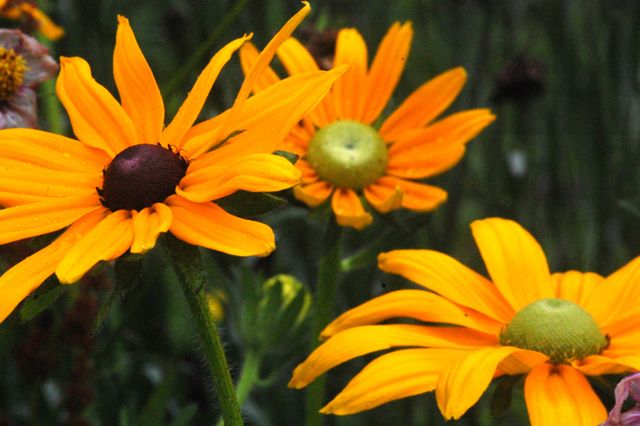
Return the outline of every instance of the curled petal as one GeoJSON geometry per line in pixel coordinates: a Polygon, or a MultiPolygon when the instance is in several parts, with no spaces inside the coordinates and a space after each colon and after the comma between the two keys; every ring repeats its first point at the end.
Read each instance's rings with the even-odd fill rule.
{"type": "Polygon", "coordinates": [[[134,239],[130,249],[131,253],[144,253],[152,249],[155,245],[156,241],[160,234],[168,231],[170,227],[172,219],[172,213],[170,208],[166,205],[162,203],[155,203],[153,206],[145,208],[136,214],[133,219],[134,239]]]}
{"type": "Polygon", "coordinates": [[[365,210],[358,196],[353,190],[344,188],[337,188],[332,197],[331,203],[332,209],[336,217],[337,223],[342,226],[352,227],[356,229],[360,230],[369,225],[373,220],[372,216],[365,210]]]}

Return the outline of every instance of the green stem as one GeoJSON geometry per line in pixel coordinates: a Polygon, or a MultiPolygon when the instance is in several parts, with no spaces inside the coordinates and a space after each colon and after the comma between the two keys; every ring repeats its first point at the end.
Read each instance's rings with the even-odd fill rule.
{"type": "Polygon", "coordinates": [[[184,294],[196,324],[204,353],[221,408],[224,421],[227,426],[243,425],[239,405],[233,385],[217,328],[203,291],[207,281],[201,255],[197,247],[182,242],[170,235],[165,238],[165,246],[170,256],[172,263],[183,289],[184,294]]]}
{"type": "MultiPolygon", "coordinates": [[[[324,253],[320,258],[314,306],[313,336],[311,350],[315,349],[319,345],[318,337],[320,333],[334,316],[336,297],[336,292],[340,273],[341,229],[331,222],[324,238],[331,240],[326,246],[324,253]]],[[[318,412],[324,403],[326,376],[319,376],[307,389],[306,398],[306,426],[319,426],[323,424],[322,415],[318,412]]]]}
{"type": "MultiPolygon", "coordinates": [[[[240,406],[242,406],[246,401],[255,385],[260,381],[259,373],[262,359],[257,352],[250,350],[246,354],[243,364],[241,374],[236,386],[236,395],[240,406]]],[[[216,426],[222,426],[223,422],[219,420],[216,426]]]]}
{"type": "MultiPolygon", "coordinates": [[[[42,82],[38,89],[39,93],[39,98],[43,103],[43,110],[47,125],[47,129],[51,132],[57,134],[61,134],[65,131],[62,119],[62,111],[61,104],[56,95],[55,86],[55,79],[52,79],[42,82]]],[[[54,47],[52,42],[39,34],[36,39],[43,45],[48,48],[51,56],[55,58],[54,47]]]]}

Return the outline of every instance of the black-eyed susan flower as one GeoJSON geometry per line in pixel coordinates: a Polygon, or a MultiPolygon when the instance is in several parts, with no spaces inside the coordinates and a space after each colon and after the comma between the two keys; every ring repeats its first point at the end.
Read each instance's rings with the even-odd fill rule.
{"type": "Polygon", "coordinates": [[[21,301],[53,273],[65,284],[74,283],[99,261],[115,259],[126,252],[143,253],[153,248],[159,235],[167,231],[185,242],[238,256],[267,255],[275,248],[273,231],[267,225],[231,215],[213,202],[238,190],[257,192],[282,190],[298,183],[300,173],[287,159],[271,154],[293,125],[319,101],[342,70],[311,73],[285,80],[269,90],[247,99],[253,83],[272,58],[276,48],[293,30],[309,11],[308,3],[278,33],[261,54],[253,71],[245,80],[231,109],[197,126],[192,127],[222,67],[250,36],[245,36],[229,43],[213,56],[172,121],[165,128],[163,99],[153,76],[126,18],[120,17],[114,54],[114,75],[121,103],[92,78],[89,64],[81,58],[62,58],[56,91],[67,112],[77,140],[37,130],[11,129],[0,131],[0,205],[8,208],[0,211],[0,244],[66,229],[50,245],[17,264],[0,277],[0,321],[21,301]]]}
{"type": "Polygon", "coordinates": [[[49,54],[48,49],[39,43],[33,38],[17,30],[0,29],[0,129],[20,127],[37,128],[37,97],[34,89],[43,82],[52,78],[58,70],[58,65],[49,54]]]}
{"type": "Polygon", "coordinates": [[[640,256],[605,278],[595,273],[572,271],[550,274],[545,255],[536,240],[516,222],[491,217],[471,223],[473,234],[491,279],[487,279],[446,255],[432,250],[397,250],[379,255],[379,266],[383,271],[400,275],[430,290],[409,289],[390,292],[346,312],[325,328],[322,334],[327,340],[295,369],[289,386],[301,388],[332,367],[359,356],[382,350],[394,349],[372,361],[331,401],[323,408],[321,412],[343,415],[373,408],[390,401],[435,390],[438,406],[446,419],[458,419],[477,402],[494,378],[505,375],[524,375],[524,396],[532,425],[596,425],[607,417],[606,409],[588,382],[587,377],[636,371],[640,370],[640,306],[640,256]],[[413,318],[417,323],[393,324],[388,319],[413,318]]]}
{"type": "Polygon", "coordinates": [[[41,9],[37,7],[36,2],[32,0],[0,0],[0,16],[6,18],[16,20],[26,20],[26,27],[35,28],[38,30],[46,37],[51,40],[56,40],[60,38],[64,35],[64,30],[53,22],[41,9]]]}
{"type": "MultiPolygon", "coordinates": [[[[410,23],[394,23],[384,37],[370,66],[366,44],[359,32],[352,28],[339,30],[332,66],[350,65],[350,70],[337,81],[329,94],[289,136],[283,149],[295,152],[302,157],[297,164],[303,174],[302,183],[293,190],[296,197],[311,207],[316,207],[329,199],[338,224],[361,229],[372,222],[372,217],[363,206],[360,196],[364,196],[369,205],[382,214],[401,207],[418,212],[430,211],[447,199],[447,193],[442,188],[414,181],[442,173],[459,162],[465,151],[465,144],[495,119],[488,109],[468,110],[434,121],[455,99],[467,77],[463,68],[454,68],[421,85],[384,120],[381,116],[399,80],[409,53],[413,31],[410,23]]],[[[311,53],[294,38],[289,38],[277,51],[278,56],[290,76],[319,69],[311,53]]],[[[241,50],[243,69],[250,70],[259,52],[248,43],[241,50]]],[[[257,91],[280,80],[275,72],[270,70],[263,75],[257,91]]]]}

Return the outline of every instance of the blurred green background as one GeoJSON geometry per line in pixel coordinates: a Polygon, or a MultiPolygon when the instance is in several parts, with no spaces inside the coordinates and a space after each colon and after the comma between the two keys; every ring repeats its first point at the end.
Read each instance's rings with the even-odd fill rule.
{"type": "MultiPolygon", "coordinates": [[[[640,253],[640,2],[633,0],[535,0],[371,1],[323,0],[312,2],[313,11],[300,28],[323,30],[351,26],[359,29],[370,46],[370,58],[391,22],[412,20],[415,32],[411,53],[390,109],[426,80],[459,64],[470,74],[467,85],[449,112],[478,107],[490,107],[499,118],[470,144],[464,160],[450,172],[430,181],[449,190],[449,201],[432,214],[393,213],[361,232],[346,231],[344,257],[355,254],[370,241],[393,234],[375,249],[428,247],[443,251],[479,271],[485,272],[467,225],[473,220],[494,215],[517,220],[542,243],[553,271],[576,269],[608,274],[640,253]]],[[[0,425],[96,424],[151,425],[211,424],[218,414],[190,318],[167,259],[154,250],[144,261],[143,282],[114,303],[102,325],[94,330],[93,321],[115,280],[114,271],[103,265],[31,321],[21,322],[19,313],[0,325],[0,425]]],[[[112,59],[117,13],[128,17],[165,97],[168,118],[172,116],[210,56],[227,41],[252,31],[256,45],[262,46],[301,5],[293,0],[169,0],[107,1],[61,0],[40,3],[67,32],[52,48],[55,55],[84,57],[91,64],[95,78],[113,92],[112,59]]],[[[294,200],[290,206],[260,218],[275,227],[279,249],[267,259],[245,260],[204,252],[210,272],[220,277],[208,290],[223,294],[225,313],[221,325],[233,374],[237,376],[252,342],[246,305],[260,288],[259,281],[279,272],[291,274],[312,288],[322,243],[317,237],[327,222],[322,211],[314,215],[294,200]]],[[[292,368],[308,354],[309,331],[283,341],[277,352],[264,358],[261,373],[269,379],[253,390],[244,410],[248,423],[264,425],[304,424],[304,393],[285,388],[292,368]]],[[[407,287],[409,283],[376,271],[373,253],[363,253],[339,282],[338,313],[392,288],[407,287]]],[[[342,418],[326,418],[327,424],[443,424],[431,394],[392,403],[370,412],[342,418]]],[[[458,424],[527,424],[521,392],[515,392],[511,409],[491,418],[491,391],[458,424]]],[[[236,58],[221,75],[202,114],[205,119],[230,106],[243,78],[236,58]]],[[[328,395],[333,397],[367,360],[359,359],[338,368],[330,374],[328,395]]],[[[3,261],[9,265],[41,242],[3,247],[3,261]]],[[[593,383],[607,405],[611,406],[615,380],[593,383]]],[[[41,92],[43,98],[56,97],[50,88],[41,92]]]]}

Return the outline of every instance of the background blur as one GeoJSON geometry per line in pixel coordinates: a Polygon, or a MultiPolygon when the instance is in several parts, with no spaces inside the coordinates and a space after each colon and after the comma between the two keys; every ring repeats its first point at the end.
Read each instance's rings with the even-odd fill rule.
{"type": "MultiPolygon", "coordinates": [[[[467,154],[458,166],[432,182],[449,190],[449,201],[432,214],[393,213],[362,232],[347,231],[346,257],[392,228],[394,234],[379,249],[430,247],[447,253],[484,274],[483,266],[467,225],[473,220],[494,215],[517,220],[542,243],[553,272],[574,269],[594,271],[606,275],[640,253],[640,2],[633,0],[521,0],[385,1],[315,0],[312,14],[297,33],[303,38],[313,31],[356,26],[368,42],[371,58],[386,29],[395,21],[412,20],[415,32],[411,53],[390,109],[426,80],[452,67],[463,65],[470,76],[460,98],[447,112],[480,107],[490,107],[499,118],[469,145],[467,154]]],[[[153,251],[145,261],[143,282],[114,303],[102,325],[94,331],[93,321],[113,284],[113,271],[105,266],[64,293],[53,306],[30,321],[22,322],[18,313],[0,326],[0,425],[37,424],[211,424],[218,410],[208,396],[209,384],[183,298],[165,258],[153,251]]],[[[110,1],[60,0],[39,3],[67,33],[51,47],[55,56],[82,56],[91,64],[95,78],[115,93],[111,68],[117,14],[127,15],[164,95],[170,118],[212,54],[228,41],[250,31],[260,48],[301,5],[295,0],[164,0],[110,1]]],[[[206,253],[209,268],[227,278],[210,285],[224,307],[223,334],[234,373],[238,372],[250,341],[244,311],[252,283],[277,273],[287,273],[313,287],[324,218],[295,203],[262,218],[275,228],[279,247],[271,257],[257,261],[206,253]]],[[[308,354],[309,330],[283,343],[265,360],[262,374],[270,378],[253,392],[244,410],[250,423],[264,425],[303,424],[303,392],[286,389],[291,369],[308,354]]],[[[342,418],[327,418],[328,424],[443,424],[431,394],[392,403],[373,411],[342,418]]],[[[378,273],[372,254],[341,280],[337,313],[385,291],[410,285],[397,278],[378,273]]],[[[511,408],[503,413],[490,391],[458,424],[515,424],[526,422],[521,390],[515,392],[511,408]]],[[[230,106],[243,77],[236,57],[217,81],[202,117],[207,118],[230,106]]],[[[335,369],[330,376],[328,396],[333,396],[367,361],[360,359],[335,369]]],[[[38,241],[2,247],[2,261],[8,266],[37,246],[38,241]]],[[[609,407],[613,399],[614,379],[593,384],[609,407]]],[[[41,92],[43,98],[56,97],[51,89],[41,92]]],[[[41,116],[41,128],[48,129],[48,122],[41,116]]]]}

